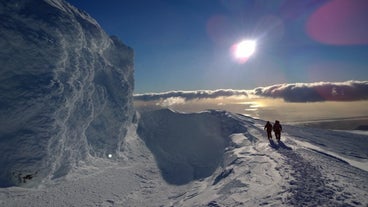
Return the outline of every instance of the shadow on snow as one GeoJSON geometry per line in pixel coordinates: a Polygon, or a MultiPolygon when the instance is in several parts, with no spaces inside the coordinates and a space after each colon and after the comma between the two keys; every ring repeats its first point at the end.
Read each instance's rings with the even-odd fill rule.
{"type": "Polygon", "coordinates": [[[292,150],[292,148],[288,146],[283,142],[281,140],[276,142],[275,142],[271,139],[270,141],[269,139],[270,146],[275,149],[278,150],[276,149],[282,148],[280,149],[292,150]]]}

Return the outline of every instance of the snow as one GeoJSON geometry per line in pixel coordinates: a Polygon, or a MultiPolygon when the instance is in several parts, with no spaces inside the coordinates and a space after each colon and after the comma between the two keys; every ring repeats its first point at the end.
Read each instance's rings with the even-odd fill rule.
{"type": "Polygon", "coordinates": [[[178,185],[185,184],[191,181],[209,176],[215,171],[221,160],[226,146],[228,145],[227,140],[222,139],[231,133],[231,130],[236,129],[235,125],[225,129],[221,127],[221,121],[225,121],[210,113],[186,114],[173,113],[171,110],[164,110],[160,111],[155,111],[142,114],[138,132],[140,136],[154,155],[157,163],[162,172],[162,176],[170,183],[178,185]]]}
{"type": "Polygon", "coordinates": [[[268,141],[264,129],[265,121],[224,111],[210,110],[197,113],[181,113],[166,109],[135,114],[132,104],[133,78],[133,51],[114,37],[109,37],[91,17],[62,0],[30,0],[1,2],[0,45],[0,127],[0,207],[27,206],[207,206],[213,207],[252,206],[368,206],[368,135],[284,125],[281,142],[268,141]]]}
{"type": "Polygon", "coordinates": [[[302,148],[307,148],[315,151],[327,155],[325,156],[330,156],[333,158],[340,160],[341,162],[345,162],[357,168],[359,168],[368,172],[368,161],[358,161],[344,157],[343,156],[333,152],[325,150],[317,146],[311,144],[307,142],[294,140],[294,142],[298,145],[304,147],[302,148]]]}
{"type": "Polygon", "coordinates": [[[0,6],[1,15],[0,32],[0,60],[1,64],[0,79],[0,169],[0,187],[13,186],[23,186],[34,187],[48,180],[57,178],[67,175],[71,169],[92,157],[107,157],[110,153],[113,160],[119,152],[129,124],[131,124],[134,113],[132,101],[132,93],[134,85],[133,74],[133,50],[114,37],[109,37],[101,28],[93,18],[62,0],[26,0],[24,1],[1,1],[0,6]],[[33,179],[21,180],[28,177],[33,179]]]}
{"type": "Polygon", "coordinates": [[[368,131],[358,130],[338,130],[341,131],[349,133],[357,134],[364,135],[368,136],[368,131]]]}
{"type": "MultiPolygon", "coordinates": [[[[192,114],[180,113],[169,110],[142,113],[138,118],[140,123],[130,126],[118,159],[95,158],[74,169],[66,176],[35,188],[12,187],[0,189],[0,206],[91,206],[364,206],[368,204],[367,186],[368,171],[351,165],[350,160],[357,160],[355,154],[338,152],[342,149],[349,150],[344,145],[346,133],[326,130],[319,130],[290,126],[284,126],[281,142],[269,142],[263,129],[265,121],[223,111],[207,111],[192,114]],[[324,146],[313,144],[321,142],[322,136],[327,140],[341,140],[330,145],[326,142],[324,146]],[[169,167],[174,168],[179,167],[180,171],[176,170],[168,171],[169,167]],[[329,149],[338,145],[332,153],[329,149]]],[[[350,140],[363,140],[362,135],[350,134],[350,140]]],[[[363,152],[355,152],[362,153],[359,163],[368,161],[363,152]]],[[[349,146],[358,146],[366,143],[353,142],[349,146]]]]}

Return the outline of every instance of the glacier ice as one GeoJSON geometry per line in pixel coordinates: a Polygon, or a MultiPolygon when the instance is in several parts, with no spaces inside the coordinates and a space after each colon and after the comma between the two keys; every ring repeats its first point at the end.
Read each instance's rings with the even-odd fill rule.
{"type": "Polygon", "coordinates": [[[106,157],[110,154],[113,159],[119,151],[127,131],[127,126],[132,122],[134,111],[132,102],[134,59],[133,50],[114,37],[108,36],[93,18],[62,0],[16,0],[14,1],[0,1],[0,157],[0,187],[16,185],[29,186],[35,185],[43,180],[57,178],[66,174],[82,160],[86,160],[90,156],[106,157]]]}

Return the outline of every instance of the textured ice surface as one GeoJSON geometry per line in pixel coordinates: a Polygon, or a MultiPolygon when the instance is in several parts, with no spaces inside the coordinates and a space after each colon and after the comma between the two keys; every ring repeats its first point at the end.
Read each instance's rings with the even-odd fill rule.
{"type": "Polygon", "coordinates": [[[86,159],[89,155],[106,157],[109,153],[114,156],[119,150],[126,132],[126,127],[131,121],[133,115],[132,100],[132,93],[134,84],[133,75],[133,51],[114,37],[109,37],[101,28],[93,18],[62,0],[15,0],[15,1],[0,1],[0,142],[0,186],[23,185],[33,185],[45,177],[52,178],[63,176],[81,160],[86,159]]]}

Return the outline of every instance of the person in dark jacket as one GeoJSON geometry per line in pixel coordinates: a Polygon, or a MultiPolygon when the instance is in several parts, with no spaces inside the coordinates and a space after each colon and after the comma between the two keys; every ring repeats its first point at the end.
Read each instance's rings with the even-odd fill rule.
{"type": "Polygon", "coordinates": [[[268,139],[271,140],[272,138],[272,131],[273,127],[271,123],[268,121],[267,122],[264,128],[267,132],[268,139]]]}
{"type": "Polygon", "coordinates": [[[277,120],[276,120],[273,126],[273,130],[275,134],[275,136],[278,142],[279,140],[280,142],[281,135],[282,127],[279,121],[277,120]]]}

